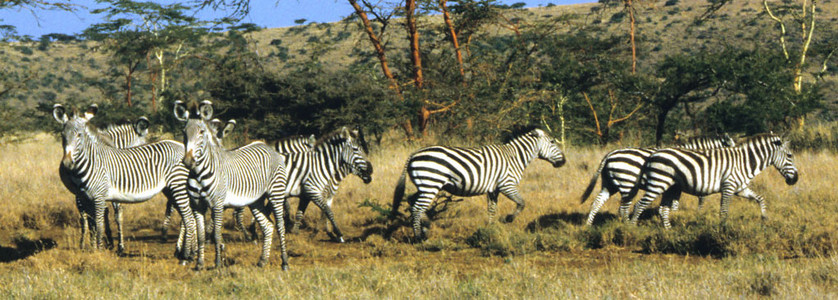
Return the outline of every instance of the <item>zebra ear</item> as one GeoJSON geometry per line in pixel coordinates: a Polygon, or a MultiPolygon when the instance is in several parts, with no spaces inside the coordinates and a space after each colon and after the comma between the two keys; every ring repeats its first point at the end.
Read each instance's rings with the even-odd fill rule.
{"type": "Polygon", "coordinates": [[[91,104],[84,113],[84,116],[85,120],[89,120],[88,121],[95,116],[98,111],[98,105],[96,104],[91,104]]]}
{"type": "Polygon", "coordinates": [[[227,136],[233,131],[237,124],[235,120],[231,119],[230,121],[229,119],[223,129],[222,134],[222,138],[227,136]]]}
{"type": "Polygon", "coordinates": [[[147,136],[150,123],[150,122],[145,116],[141,116],[134,124],[134,128],[137,134],[141,137],[147,136]]]}
{"type": "Polygon", "coordinates": [[[199,115],[205,120],[210,120],[212,117],[213,113],[212,102],[208,100],[205,100],[201,102],[199,109],[199,115]]]}
{"type": "Polygon", "coordinates": [[[179,100],[178,100],[174,102],[174,106],[173,111],[175,117],[180,121],[185,122],[187,121],[189,117],[189,113],[183,101],[179,100]]]}
{"type": "Polygon", "coordinates": [[[310,148],[313,148],[316,143],[317,140],[314,134],[311,134],[308,139],[308,141],[307,141],[310,148]]]}
{"type": "Polygon", "coordinates": [[[60,104],[56,103],[55,105],[54,103],[53,114],[55,120],[62,124],[66,123],[69,119],[66,113],[66,109],[60,104]]]}

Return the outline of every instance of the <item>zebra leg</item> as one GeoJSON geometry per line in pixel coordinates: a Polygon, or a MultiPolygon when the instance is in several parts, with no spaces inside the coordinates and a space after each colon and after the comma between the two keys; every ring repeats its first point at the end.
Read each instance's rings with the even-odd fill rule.
{"type": "Polygon", "coordinates": [[[489,222],[494,222],[495,216],[496,216],[497,206],[499,193],[500,192],[496,191],[495,192],[491,192],[487,194],[487,206],[489,222]]]}
{"type": "Polygon", "coordinates": [[[77,208],[79,212],[80,221],[81,233],[79,244],[80,249],[86,249],[85,240],[87,235],[91,233],[90,228],[90,222],[92,221],[90,217],[89,210],[86,204],[88,200],[84,197],[80,195],[76,195],[76,202],[77,208]]]}
{"type": "Polygon", "coordinates": [[[665,192],[664,192],[659,209],[659,213],[662,219],[663,224],[666,229],[670,229],[671,225],[669,217],[671,206],[675,204],[679,198],[681,194],[681,189],[671,188],[665,192]]]}
{"type": "Polygon", "coordinates": [[[511,214],[507,216],[505,222],[509,223],[514,221],[518,214],[524,209],[525,205],[523,198],[520,195],[517,186],[511,186],[507,188],[501,188],[501,193],[502,193],[511,200],[516,203],[516,207],[515,211],[511,214]]]}
{"type": "Polygon", "coordinates": [[[93,200],[94,218],[96,223],[95,230],[95,241],[96,249],[104,249],[103,241],[104,243],[104,238],[103,234],[105,229],[105,220],[104,216],[107,209],[105,201],[106,200],[98,199],[93,200]]]}
{"type": "Polygon", "coordinates": [[[673,199],[671,205],[671,211],[678,211],[680,206],[680,199],[673,199]]]}
{"type": "MultiPolygon", "coordinates": [[[[266,208],[263,201],[261,199],[250,205],[251,212],[261,228],[263,233],[263,243],[262,254],[256,266],[263,267],[269,262],[269,260],[271,245],[274,227],[266,215],[266,208]]],[[[237,213],[241,211],[241,208],[236,208],[237,213]]]]}
{"type": "MultiPolygon", "coordinates": [[[[192,209],[192,201],[186,190],[186,176],[187,172],[182,172],[179,176],[170,178],[166,188],[163,189],[163,192],[166,197],[168,202],[172,202],[181,217],[183,233],[182,243],[183,247],[179,250],[181,259],[186,260],[192,259],[196,251],[196,225],[197,222],[192,209]]],[[[196,207],[200,207],[202,203],[197,203],[196,207]]],[[[181,239],[179,232],[179,241],[181,239]]]]}
{"type": "MultiPolygon", "coordinates": [[[[290,231],[295,234],[299,233],[299,229],[303,219],[305,211],[310,202],[307,195],[301,194],[299,198],[299,202],[297,210],[292,227],[290,231]]],[[[286,201],[287,203],[287,198],[286,201]]],[[[321,209],[322,211],[322,206],[321,209]]]]}
{"type": "Polygon", "coordinates": [[[725,185],[722,189],[722,194],[720,202],[720,217],[723,223],[727,218],[729,206],[730,199],[734,193],[733,187],[729,185],[725,185]]]}
{"type": "Polygon", "coordinates": [[[706,196],[699,196],[698,199],[698,203],[697,210],[700,211],[702,210],[706,199],[706,196]]]}
{"type": "Polygon", "coordinates": [[[442,186],[417,186],[420,192],[417,192],[415,200],[411,206],[412,224],[413,226],[415,242],[420,242],[426,239],[426,230],[423,229],[421,225],[421,220],[425,213],[437,196],[442,186]]]}
{"type": "Polygon", "coordinates": [[[120,254],[124,253],[125,248],[124,245],[123,224],[122,211],[122,206],[116,202],[112,202],[113,207],[117,226],[118,242],[117,253],[120,254]]]}
{"type": "Polygon", "coordinates": [[[653,201],[658,197],[659,193],[651,191],[647,191],[644,195],[644,197],[635,204],[634,211],[631,220],[631,224],[636,225],[637,224],[640,216],[649,204],[653,201]]]}
{"type": "MultiPolygon", "coordinates": [[[[607,188],[603,188],[599,194],[596,197],[594,201],[591,206],[591,208],[586,221],[586,226],[591,226],[593,223],[596,215],[601,208],[604,203],[611,197],[611,193],[607,188]]],[[[622,214],[622,205],[621,207],[621,216],[622,214]]]]}
{"type": "Polygon", "coordinates": [[[234,217],[236,222],[236,226],[237,230],[241,231],[243,234],[246,241],[251,241],[253,237],[250,236],[248,231],[246,230],[243,219],[244,212],[244,208],[240,207],[234,209],[234,217]]]}
{"type": "Polygon", "coordinates": [[[284,193],[279,191],[285,191],[285,180],[278,180],[279,182],[275,183],[273,190],[278,192],[272,192],[269,197],[269,201],[273,209],[275,221],[277,219],[276,227],[279,237],[282,265],[282,271],[288,270],[288,258],[286,241],[285,236],[285,225],[283,221],[285,213],[284,208],[284,204],[287,200],[284,193]]]}
{"type": "MultiPolygon", "coordinates": [[[[164,218],[162,225],[160,229],[161,231],[161,242],[165,243],[167,240],[167,234],[169,225],[171,221],[171,216],[175,209],[175,207],[173,201],[169,200],[166,203],[165,217],[164,218]]],[[[179,236],[179,240],[180,242],[180,238],[179,236]]]]}
{"type": "Polygon", "coordinates": [[[205,262],[204,260],[205,256],[206,234],[206,225],[205,214],[207,209],[207,205],[201,202],[193,213],[195,221],[197,241],[198,243],[196,269],[201,271],[205,266],[205,262]]]}
{"type": "Polygon", "coordinates": [[[749,188],[745,188],[736,195],[756,201],[760,207],[761,216],[763,220],[767,219],[767,205],[765,199],[761,196],[757,194],[749,188]]]}
{"type": "Polygon", "coordinates": [[[215,249],[216,253],[215,262],[216,268],[219,268],[223,266],[222,260],[223,254],[222,222],[223,212],[224,208],[221,203],[215,203],[212,208],[212,212],[213,234],[215,242],[215,249]]]}
{"type": "Polygon", "coordinates": [[[338,227],[336,223],[333,211],[331,209],[332,197],[330,197],[324,201],[316,197],[315,196],[314,202],[321,210],[322,214],[331,224],[332,229],[332,233],[326,232],[332,235],[332,239],[340,243],[344,243],[344,238],[342,233],[338,227]]]}

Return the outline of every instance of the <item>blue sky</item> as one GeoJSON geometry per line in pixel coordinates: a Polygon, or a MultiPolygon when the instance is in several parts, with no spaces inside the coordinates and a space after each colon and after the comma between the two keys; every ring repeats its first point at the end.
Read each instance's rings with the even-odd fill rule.
{"type": "MultiPolygon", "coordinates": [[[[294,26],[294,20],[303,19],[319,22],[335,22],[354,12],[347,0],[283,0],[279,1],[271,0],[251,0],[251,14],[242,21],[252,23],[268,28],[294,26]]],[[[18,34],[31,36],[35,38],[48,33],[79,34],[90,25],[101,21],[98,15],[87,14],[87,9],[81,9],[77,12],[53,11],[32,11],[21,9],[1,9],[0,14],[0,24],[16,26],[18,34]]],[[[500,3],[509,4],[524,2],[529,7],[545,6],[551,3],[558,5],[595,2],[595,0],[500,0],[500,3]]],[[[92,0],[69,1],[89,9],[103,7],[92,0]]],[[[201,19],[208,19],[215,15],[222,15],[223,12],[204,11],[198,14],[201,19]]],[[[155,1],[161,3],[187,2],[185,1],[155,1]]]]}

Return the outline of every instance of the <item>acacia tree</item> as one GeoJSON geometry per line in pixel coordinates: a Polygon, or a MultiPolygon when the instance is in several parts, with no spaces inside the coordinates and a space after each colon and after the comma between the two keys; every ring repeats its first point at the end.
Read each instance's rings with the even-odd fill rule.
{"type": "MultiPolygon", "coordinates": [[[[139,62],[134,59],[142,55],[146,62],[149,69],[149,80],[151,84],[151,110],[156,112],[158,100],[163,101],[162,96],[168,88],[168,73],[201,42],[201,37],[205,36],[206,30],[200,26],[205,24],[186,14],[192,7],[179,4],[163,5],[152,2],[118,1],[99,1],[110,6],[106,8],[93,10],[93,14],[105,14],[107,23],[94,25],[88,33],[99,39],[118,41],[117,45],[110,45],[105,49],[127,48],[112,52],[128,65],[129,61],[134,67],[139,66],[139,62]],[[142,37],[142,41],[131,41],[124,38],[132,36],[142,37]]],[[[129,68],[126,73],[126,84],[130,86],[130,78],[133,71],[129,68]]],[[[130,104],[130,88],[128,99],[130,104]]]]}

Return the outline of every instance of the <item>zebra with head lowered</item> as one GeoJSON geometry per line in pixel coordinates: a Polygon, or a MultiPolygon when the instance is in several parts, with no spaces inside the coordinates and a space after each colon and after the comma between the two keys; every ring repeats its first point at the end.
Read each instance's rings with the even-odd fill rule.
{"type": "MultiPolygon", "coordinates": [[[[581,198],[582,204],[587,200],[594,188],[598,179],[602,177],[601,191],[596,197],[591,207],[586,223],[589,226],[593,224],[595,216],[606,201],[613,195],[619,192],[621,196],[621,202],[619,213],[623,220],[628,219],[631,200],[634,196],[632,192],[640,175],[641,169],[650,155],[658,149],[654,148],[624,148],[611,151],[603,158],[596,172],[591,179],[581,198]]],[[[727,134],[721,135],[694,137],[678,143],[678,147],[686,149],[710,149],[736,146],[735,141],[727,134]]],[[[673,199],[673,210],[677,210],[679,200],[673,199]]],[[[703,207],[704,197],[699,197],[699,210],[703,207]]]]}
{"type": "Polygon", "coordinates": [[[437,195],[442,190],[457,196],[474,196],[487,194],[489,218],[493,221],[499,194],[503,194],[517,204],[516,210],[505,219],[509,223],[521,212],[525,205],[517,187],[526,167],[536,158],[543,159],[557,168],[565,164],[565,157],[556,140],[540,129],[535,129],[514,137],[506,143],[499,145],[488,145],[476,148],[467,148],[436,146],[424,148],[412,154],[408,159],[395,188],[391,214],[391,218],[395,217],[405,190],[405,176],[408,175],[418,191],[407,200],[411,204],[412,224],[416,240],[424,239],[425,235],[421,227],[421,219],[425,212],[437,195]]]}
{"type": "Polygon", "coordinates": [[[635,206],[631,221],[636,224],[640,215],[650,203],[663,194],[659,211],[666,229],[670,227],[669,212],[672,200],[679,198],[682,192],[702,196],[718,193],[722,193],[720,213],[723,220],[727,216],[730,197],[736,195],[759,202],[762,217],[766,218],[766,204],[764,198],[751,190],[748,186],[751,180],[768,166],[774,166],[783,177],[788,185],[794,185],[798,180],[798,171],[793,161],[792,153],[788,145],[779,136],[769,133],[748,138],[737,147],[705,150],[693,150],[673,148],[662,149],[652,154],[647,160],[642,170],[639,182],[635,189],[639,188],[646,191],[645,195],[635,206]]]}
{"type": "MultiPolygon", "coordinates": [[[[146,138],[148,132],[148,128],[150,123],[146,117],[141,117],[132,124],[110,125],[104,129],[97,129],[99,135],[106,136],[103,141],[112,142],[111,146],[118,148],[129,148],[147,143],[146,138]]],[[[86,198],[85,194],[81,192],[72,179],[72,174],[63,164],[59,164],[59,175],[65,187],[73,193],[76,197],[76,204],[80,214],[80,221],[82,232],[80,243],[80,247],[84,247],[84,241],[88,233],[94,233],[88,229],[96,226],[92,217],[93,212],[90,200],[86,198]]],[[[106,210],[105,215],[105,230],[108,242],[112,244],[112,236],[106,210]]],[[[115,215],[121,216],[122,209],[118,202],[112,202],[115,215]]],[[[65,114],[63,106],[55,106],[53,110],[58,110],[58,114],[65,114]]],[[[119,230],[121,232],[121,222],[118,222],[119,230]]],[[[123,245],[123,241],[121,239],[118,244],[123,245]]]]}
{"type": "Polygon", "coordinates": [[[354,174],[362,179],[365,184],[369,184],[372,180],[373,166],[366,157],[368,150],[366,142],[360,129],[350,130],[344,127],[321,138],[311,151],[289,153],[286,160],[286,165],[288,172],[288,196],[301,198],[291,232],[297,232],[305,211],[310,202],[314,202],[321,210],[325,218],[331,223],[333,232],[329,233],[333,239],[339,242],[344,242],[344,238],[335,221],[334,214],[331,209],[332,202],[342,180],[350,174],[354,174]]]}
{"type": "Polygon", "coordinates": [[[209,123],[213,113],[212,103],[204,100],[193,114],[182,101],[176,101],[174,107],[174,115],[181,121],[186,123],[184,130],[184,139],[186,150],[183,161],[202,188],[202,200],[197,205],[196,219],[198,226],[198,253],[197,268],[203,268],[204,262],[205,231],[203,224],[204,214],[208,208],[212,210],[216,254],[215,261],[217,268],[222,265],[222,242],[221,229],[224,206],[237,207],[248,206],[262,229],[263,237],[263,249],[258,265],[263,266],[268,263],[274,225],[266,215],[268,211],[264,204],[264,199],[268,200],[275,216],[277,229],[279,236],[283,271],[288,268],[284,225],[283,218],[286,193],[287,173],[284,165],[285,157],[263,142],[256,142],[231,150],[222,147],[211,129],[209,123]]]}
{"type": "MultiPolygon", "coordinates": [[[[102,234],[104,226],[105,201],[129,203],[134,203],[146,201],[162,191],[169,199],[177,204],[178,210],[185,221],[187,245],[192,245],[194,241],[195,225],[186,188],[188,172],[181,162],[184,151],[182,144],[174,141],[164,141],[123,149],[113,147],[113,142],[108,136],[102,134],[88,122],[98,112],[98,107],[92,104],[85,113],[80,115],[68,116],[63,106],[56,104],[53,112],[55,119],[63,125],[62,138],[64,153],[62,163],[68,174],[68,178],[78,193],[82,194],[92,207],[95,223],[97,249],[102,247],[102,234]]],[[[178,253],[183,259],[191,258],[191,247],[185,247],[178,253]]],[[[120,251],[124,250],[122,234],[120,229],[120,251]]],[[[121,228],[121,216],[117,210],[117,225],[121,228]]]]}

